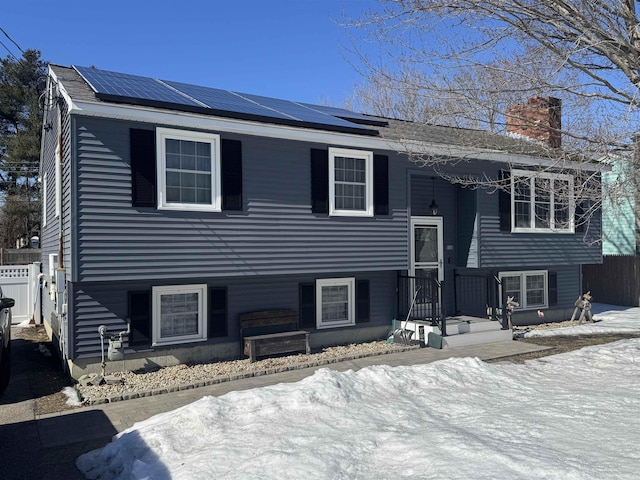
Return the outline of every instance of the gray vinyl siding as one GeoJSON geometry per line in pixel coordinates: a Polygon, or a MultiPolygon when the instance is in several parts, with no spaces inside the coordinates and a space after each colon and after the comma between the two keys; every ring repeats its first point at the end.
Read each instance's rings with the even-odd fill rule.
{"type": "MultiPolygon", "coordinates": [[[[514,233],[500,231],[498,191],[490,186],[473,189],[457,187],[457,263],[459,267],[496,268],[506,267],[525,268],[538,266],[552,262],[556,265],[570,265],[594,263],[601,263],[601,222],[598,213],[592,220],[587,234],[579,232],[574,234],[514,233]]],[[[440,170],[452,175],[459,175],[463,178],[498,179],[500,171],[508,166],[490,162],[469,160],[439,166],[440,170]]]]}
{"type": "MultiPolygon", "coordinates": [[[[566,266],[587,263],[601,263],[601,248],[600,243],[593,243],[585,239],[583,234],[579,233],[572,234],[550,233],[513,233],[500,231],[499,224],[498,194],[489,192],[485,189],[478,189],[477,194],[478,211],[480,215],[479,248],[480,267],[496,268],[501,267],[522,268],[535,267],[549,264],[566,266]]],[[[599,237],[599,221],[595,218],[592,224],[592,235],[599,237]]]]}
{"type": "Polygon", "coordinates": [[[238,276],[394,270],[406,268],[407,255],[406,232],[407,225],[405,160],[398,156],[390,156],[389,172],[400,169],[402,173],[390,175],[390,215],[369,218],[335,217],[313,214],[311,208],[310,149],[329,146],[281,140],[222,134],[223,138],[242,140],[243,157],[243,211],[215,213],[181,212],[131,207],[131,174],[129,154],[129,129],[143,125],[76,116],[77,154],[76,200],[77,204],[77,277],[78,281],[160,280],[166,278],[205,278],[238,276]]]}
{"type": "Polygon", "coordinates": [[[581,283],[581,266],[579,265],[561,266],[549,266],[549,271],[554,271],[558,273],[558,306],[572,306],[581,293],[582,284],[581,283]]]}
{"type": "MultiPolygon", "coordinates": [[[[563,265],[547,264],[539,266],[538,270],[545,270],[549,272],[555,272],[557,275],[557,305],[554,307],[563,307],[572,306],[580,294],[581,286],[581,270],[579,265],[563,265]]],[[[522,269],[505,268],[499,270],[499,272],[514,271],[519,271],[522,269]]]]}
{"type": "Polygon", "coordinates": [[[49,254],[58,254],[60,231],[62,227],[63,259],[67,281],[71,279],[72,266],[71,257],[72,248],[71,221],[73,217],[72,206],[71,179],[72,157],[72,122],[65,103],[54,102],[54,108],[45,111],[44,123],[52,127],[44,132],[41,156],[42,160],[41,175],[47,174],[46,210],[46,223],[41,232],[42,263],[43,283],[47,285],[42,292],[42,314],[44,321],[50,324],[55,336],[60,336],[58,319],[55,314],[55,305],[49,292],[53,285],[49,270],[49,254]],[[62,190],[61,203],[62,217],[56,217],[56,151],[59,133],[62,137],[62,149],[61,153],[62,165],[62,190]],[[62,132],[58,132],[58,108],[62,108],[61,123],[62,132]]]}
{"type": "Polygon", "coordinates": [[[56,196],[55,167],[55,154],[58,136],[57,109],[45,110],[45,115],[43,119],[43,123],[51,126],[51,130],[44,130],[41,156],[42,160],[41,171],[40,173],[43,178],[46,172],[46,212],[43,212],[43,218],[46,222],[41,231],[42,267],[45,279],[49,280],[49,254],[57,253],[58,249],[58,222],[55,216],[55,200],[56,196]]]}
{"type": "MultiPolygon", "coordinates": [[[[486,280],[488,276],[496,275],[502,272],[527,270],[524,268],[514,268],[478,269],[458,268],[456,272],[456,313],[481,317],[486,316],[486,307],[489,302],[487,296],[486,280]]],[[[550,273],[557,273],[557,304],[547,307],[551,309],[564,309],[572,307],[580,294],[581,286],[581,270],[579,265],[565,265],[561,266],[549,264],[537,265],[536,270],[545,270],[550,273]]]]}
{"type": "MultiPolygon", "coordinates": [[[[228,287],[228,338],[207,340],[212,344],[238,340],[238,315],[243,312],[281,308],[298,309],[298,285],[320,278],[356,277],[370,280],[371,320],[366,326],[390,324],[395,315],[396,273],[409,269],[409,216],[429,216],[428,206],[434,197],[444,221],[445,265],[445,311],[454,313],[456,305],[454,282],[456,267],[468,267],[477,272],[541,269],[558,272],[558,304],[572,305],[579,290],[579,264],[600,261],[600,247],[583,243],[581,235],[537,234],[512,234],[499,231],[498,195],[483,189],[465,190],[437,177],[433,183],[429,168],[417,168],[400,155],[389,153],[389,215],[370,218],[332,217],[311,212],[310,149],[334,146],[220,133],[222,138],[241,140],[243,156],[243,211],[214,213],[184,212],[132,207],[129,128],[153,128],[153,126],[74,115],[73,172],[65,160],[65,266],[73,266],[69,290],[72,297],[69,313],[73,336],[72,358],[100,356],[99,325],[106,325],[110,333],[126,330],[127,292],[165,285],[203,284],[228,287]]],[[[494,164],[464,163],[464,170],[497,175],[498,167],[494,164]]],[[[70,157],[70,147],[65,146],[65,159],[70,157]]],[[[47,248],[53,248],[52,238],[47,238],[47,248]]],[[[487,303],[473,298],[474,305],[487,303]]]]}
{"type": "MultiPolygon", "coordinates": [[[[299,309],[299,284],[304,283],[311,283],[320,278],[327,278],[327,275],[303,275],[301,276],[281,276],[265,279],[259,277],[231,278],[222,280],[197,278],[188,281],[138,282],[121,282],[73,284],[74,310],[75,349],[73,358],[100,356],[100,339],[97,328],[101,325],[105,325],[111,334],[127,329],[128,292],[146,290],[151,291],[152,286],[191,284],[206,284],[210,287],[226,287],[228,298],[228,337],[213,339],[209,339],[207,343],[216,344],[222,342],[239,341],[239,314],[248,312],[275,309],[299,309]]],[[[369,280],[370,296],[370,322],[336,330],[346,330],[377,325],[391,325],[395,312],[395,298],[396,274],[391,272],[343,272],[342,277],[354,277],[358,280],[369,280]]],[[[183,346],[196,345],[203,342],[197,342],[183,346]]]]}
{"type": "Polygon", "coordinates": [[[55,216],[55,154],[58,136],[57,111],[55,108],[51,110],[45,110],[43,124],[50,125],[52,129],[44,130],[41,155],[41,177],[46,173],[46,212],[42,211],[44,220],[40,235],[41,240],[43,284],[41,295],[42,307],[42,316],[45,322],[49,324],[56,335],[58,328],[57,319],[51,316],[55,308],[49,292],[52,284],[49,269],[49,255],[58,252],[58,222],[55,216]]]}

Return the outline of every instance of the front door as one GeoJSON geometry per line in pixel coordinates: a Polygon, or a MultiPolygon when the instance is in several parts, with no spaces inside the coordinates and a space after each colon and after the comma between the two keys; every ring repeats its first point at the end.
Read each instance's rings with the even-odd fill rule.
{"type": "Polygon", "coordinates": [[[415,278],[410,293],[411,297],[410,302],[414,304],[413,317],[431,317],[432,300],[435,300],[438,310],[438,316],[441,298],[438,292],[438,298],[432,299],[434,290],[430,278],[436,279],[439,283],[444,280],[443,243],[443,219],[439,217],[411,217],[411,251],[410,276],[415,278]]]}

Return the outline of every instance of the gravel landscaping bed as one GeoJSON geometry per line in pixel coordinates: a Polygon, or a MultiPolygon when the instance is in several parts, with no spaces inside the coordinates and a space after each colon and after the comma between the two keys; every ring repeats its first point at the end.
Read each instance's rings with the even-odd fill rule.
{"type": "Polygon", "coordinates": [[[217,362],[208,364],[178,365],[149,372],[119,372],[109,375],[117,378],[118,383],[94,386],[77,384],[76,388],[84,405],[100,404],[195,388],[239,379],[323,365],[360,358],[398,352],[420,347],[395,344],[387,344],[384,340],[362,344],[352,344],[344,346],[328,347],[316,353],[285,356],[274,358],[269,358],[251,363],[249,359],[217,362]]]}
{"type": "MultiPolygon", "coordinates": [[[[252,363],[247,359],[206,364],[182,365],[164,368],[150,372],[124,372],[116,373],[120,383],[114,385],[82,386],[76,383],[75,388],[85,405],[105,403],[194,388],[238,379],[290,370],[326,365],[340,361],[392,353],[418,347],[411,347],[379,341],[362,344],[356,344],[327,348],[309,355],[294,355],[266,359],[252,363]]],[[[527,360],[577,349],[585,346],[611,342],[640,335],[610,334],[524,338],[525,331],[537,329],[553,329],[561,327],[576,325],[578,321],[516,327],[513,330],[515,340],[549,346],[548,350],[490,360],[491,363],[508,361],[520,363],[527,360]]],[[[63,388],[70,385],[70,380],[60,373],[53,375],[49,372],[46,378],[54,380],[46,382],[49,390],[36,396],[36,414],[46,414],[76,408],[72,405],[67,404],[68,397],[62,392],[63,388]]],[[[22,329],[24,339],[33,343],[42,351],[44,346],[51,348],[43,328],[39,327],[22,329]]],[[[52,357],[46,360],[52,367],[58,364],[52,357]]]]}

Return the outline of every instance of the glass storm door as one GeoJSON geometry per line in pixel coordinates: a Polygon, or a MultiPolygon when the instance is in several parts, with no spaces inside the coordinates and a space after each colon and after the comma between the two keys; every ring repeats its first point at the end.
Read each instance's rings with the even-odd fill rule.
{"type": "MultiPolygon", "coordinates": [[[[443,242],[443,219],[439,217],[412,217],[411,226],[411,253],[410,276],[415,278],[409,293],[411,303],[415,303],[413,317],[424,317],[430,312],[431,302],[428,282],[425,278],[432,277],[440,281],[444,281],[443,242]],[[416,292],[421,285],[420,291],[416,292]],[[415,294],[415,302],[413,299],[415,294]]],[[[441,299],[436,299],[438,306],[441,299]]]]}

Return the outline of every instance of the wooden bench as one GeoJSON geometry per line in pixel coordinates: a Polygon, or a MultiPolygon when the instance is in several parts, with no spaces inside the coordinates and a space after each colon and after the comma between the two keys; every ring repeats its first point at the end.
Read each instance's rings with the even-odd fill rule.
{"type": "Polygon", "coordinates": [[[294,310],[272,310],[240,314],[240,335],[244,354],[249,357],[252,363],[258,357],[303,351],[309,355],[310,351],[309,332],[298,330],[298,312],[294,310]],[[279,327],[288,326],[290,330],[277,333],[249,336],[245,336],[246,331],[258,328],[279,327]]]}

